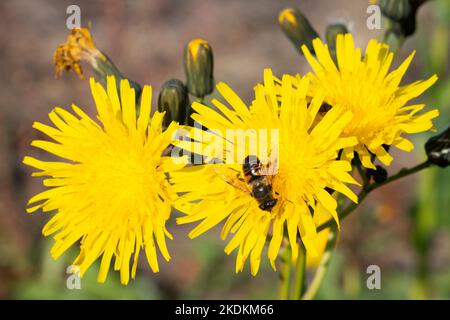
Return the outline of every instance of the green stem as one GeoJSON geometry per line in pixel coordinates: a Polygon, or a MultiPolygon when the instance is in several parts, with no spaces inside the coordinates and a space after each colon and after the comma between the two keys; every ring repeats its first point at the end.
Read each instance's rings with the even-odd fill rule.
{"type": "Polygon", "coordinates": [[[386,31],[383,36],[383,42],[389,45],[390,51],[394,53],[395,57],[396,56],[403,44],[406,38],[402,35],[396,34],[393,30],[396,26],[397,22],[394,22],[388,19],[389,26],[385,29],[386,31]]]}
{"type": "MultiPolygon", "coordinates": [[[[358,195],[359,203],[352,203],[339,213],[339,218],[340,220],[344,218],[357,208],[360,203],[366,198],[369,193],[389,183],[404,177],[418,172],[422,170],[431,166],[431,164],[428,160],[411,168],[406,169],[402,169],[396,174],[389,177],[384,181],[379,183],[375,183],[367,185],[358,195]]],[[[336,225],[334,219],[330,219],[317,227],[317,233],[329,227],[336,225]]]]}
{"type": "Polygon", "coordinates": [[[286,246],[282,255],[281,258],[283,264],[281,270],[280,278],[281,282],[280,289],[280,300],[288,300],[290,296],[291,271],[291,256],[290,247],[286,246]]]}
{"type": "Polygon", "coordinates": [[[314,298],[317,293],[326,274],[336,242],[336,231],[333,227],[329,234],[327,244],[319,265],[313,278],[310,285],[302,298],[304,300],[310,300],[314,299],[314,298]]]}
{"type": "Polygon", "coordinates": [[[296,275],[294,288],[293,299],[296,300],[300,300],[301,297],[303,293],[305,285],[305,279],[306,271],[305,273],[306,261],[306,252],[303,244],[301,243],[300,242],[299,250],[299,254],[297,260],[296,271],[296,275]]]}

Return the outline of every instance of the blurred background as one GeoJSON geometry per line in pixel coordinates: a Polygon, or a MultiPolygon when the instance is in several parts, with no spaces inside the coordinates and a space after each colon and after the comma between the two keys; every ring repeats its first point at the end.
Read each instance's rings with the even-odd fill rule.
{"type": "MultiPolygon", "coordinates": [[[[241,274],[234,274],[234,255],[229,257],[222,251],[226,243],[219,240],[219,227],[193,241],[186,237],[190,227],[168,225],[175,239],[168,244],[173,260],[168,264],[161,260],[160,274],[152,274],[143,258],[136,279],[126,286],[120,285],[118,274],[111,271],[105,285],[96,284],[98,264],[94,265],[82,280],[80,290],[69,290],[66,286],[66,269],[77,255],[75,250],[69,251],[55,262],[48,253],[53,239],[41,236],[41,229],[51,216],[40,212],[28,215],[24,209],[29,197],[43,190],[39,180],[30,178],[31,169],[20,163],[25,155],[40,156],[39,151],[29,147],[30,142],[40,136],[31,127],[33,121],[49,123],[47,114],[55,106],[69,107],[74,102],[93,115],[94,107],[87,80],[93,73],[87,65],[83,65],[86,77],[81,81],[74,73],[66,73],[59,79],[55,78],[52,57],[55,47],[66,40],[66,7],[76,3],[81,9],[81,25],[89,24],[97,46],[108,55],[125,75],[142,84],[152,84],[155,91],[169,78],[184,79],[182,54],[185,44],[193,38],[200,37],[208,40],[214,51],[216,81],[225,81],[249,102],[254,84],[262,79],[264,67],[271,67],[275,74],[307,72],[305,60],[283,34],[277,23],[278,14],[285,7],[299,7],[321,35],[329,23],[344,22],[354,34],[357,44],[364,48],[368,38],[380,38],[383,30],[368,30],[366,25],[368,1],[328,0],[277,1],[273,0],[220,0],[84,1],[45,1],[7,0],[0,3],[0,299],[152,299],[169,298],[268,299],[277,298],[279,275],[271,270],[266,258],[257,277],[250,276],[248,268],[241,274]]],[[[450,170],[432,168],[384,187],[371,194],[361,207],[343,222],[341,236],[328,273],[317,298],[362,299],[413,299],[417,298],[450,299],[450,170]],[[381,267],[381,290],[369,290],[366,286],[366,267],[374,264],[381,267]]],[[[450,4],[448,0],[431,0],[419,9],[417,32],[405,42],[394,65],[416,48],[417,54],[405,78],[405,84],[438,73],[440,80],[419,100],[440,109],[442,116],[436,121],[439,132],[447,128],[450,118],[450,69],[449,64],[450,4]]],[[[396,162],[389,168],[390,173],[421,162],[426,158],[422,145],[432,134],[420,134],[415,137],[416,149],[410,154],[394,151],[396,162]]]]}

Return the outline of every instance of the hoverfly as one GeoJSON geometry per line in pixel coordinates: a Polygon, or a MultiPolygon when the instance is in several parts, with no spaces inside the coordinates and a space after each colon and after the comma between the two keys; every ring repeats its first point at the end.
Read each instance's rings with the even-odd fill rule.
{"type": "Polygon", "coordinates": [[[236,169],[230,168],[229,169],[237,172],[237,178],[240,183],[233,182],[233,179],[228,178],[223,173],[221,174],[224,180],[229,184],[251,195],[259,204],[259,209],[270,212],[277,203],[278,199],[277,200],[278,193],[273,191],[272,180],[276,173],[276,167],[274,163],[269,163],[265,165],[255,156],[248,156],[243,160],[242,172],[236,169]]]}
{"type": "Polygon", "coordinates": [[[244,160],[243,167],[243,171],[246,182],[251,190],[252,196],[258,201],[260,209],[270,212],[277,202],[277,198],[274,197],[272,185],[270,179],[271,175],[267,174],[264,174],[264,168],[261,162],[257,157],[253,156],[247,156],[244,160]]]}

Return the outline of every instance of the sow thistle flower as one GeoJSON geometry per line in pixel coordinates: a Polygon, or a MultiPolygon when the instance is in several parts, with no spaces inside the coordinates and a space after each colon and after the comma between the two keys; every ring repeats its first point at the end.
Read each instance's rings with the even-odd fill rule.
{"type": "Polygon", "coordinates": [[[301,48],[314,73],[307,74],[311,81],[310,95],[314,96],[318,92],[324,92],[326,102],[335,108],[352,112],[353,118],[343,131],[343,137],[357,137],[358,144],[344,149],[343,156],[347,159],[351,159],[356,151],[364,167],[375,169],[371,156],[375,155],[385,166],[389,166],[393,159],[383,145],[392,145],[404,151],[411,151],[414,147],[413,143],[403,136],[404,133],[409,134],[421,132],[433,129],[432,119],[437,117],[439,113],[437,109],[418,114],[425,106],[424,104],[407,105],[408,101],[419,96],[437,81],[436,74],[424,81],[417,81],[407,85],[399,85],[413,58],[414,52],[394,71],[389,72],[394,55],[385,44],[372,40],[368,43],[364,56],[361,60],[361,49],[356,48],[351,34],[338,34],[336,41],[337,66],[333,61],[327,45],[322,43],[320,39],[315,39],[313,43],[316,59],[305,45],[301,48]]]}
{"type": "Polygon", "coordinates": [[[269,238],[268,257],[273,268],[283,240],[285,225],[294,261],[298,256],[298,235],[309,253],[317,256],[323,244],[316,231],[316,217],[334,218],[338,224],[337,201],[327,190],[336,190],[357,203],[357,196],[347,187],[345,183],[358,184],[349,173],[351,166],[347,160],[337,160],[339,150],[355,146],[358,140],[353,137],[342,137],[341,134],[352,118],[352,113],[341,108],[333,108],[318,122],[318,112],[323,102],[324,95],[318,92],[312,100],[308,98],[309,80],[305,77],[294,87],[291,77],[285,76],[280,80],[272,76],[272,72],[268,68],[265,72],[264,83],[255,87],[255,99],[249,108],[225,83],[218,83],[217,89],[232,108],[230,109],[217,100],[211,100],[217,111],[199,103],[192,104],[196,112],[191,117],[213,132],[205,132],[198,128],[190,128],[186,136],[192,140],[182,139],[174,144],[190,152],[199,152],[205,156],[219,158],[219,163],[188,167],[170,174],[173,191],[181,194],[174,206],[187,215],[178,218],[178,223],[201,222],[188,234],[193,239],[226,219],[220,236],[225,239],[230,233],[234,234],[224,251],[228,254],[238,248],[235,272],[242,271],[246,260],[250,256],[251,274],[256,275],[259,268],[263,249],[269,238]],[[271,210],[262,210],[245,181],[242,163],[245,157],[254,155],[247,149],[235,163],[226,160],[230,153],[238,154],[236,142],[211,155],[212,139],[227,140],[226,132],[231,129],[251,130],[260,139],[262,134],[260,129],[278,131],[279,147],[276,159],[278,170],[270,177],[276,204],[271,210]]]}
{"type": "Polygon", "coordinates": [[[149,265],[154,272],[158,272],[157,247],[166,261],[170,259],[165,238],[173,239],[165,225],[170,215],[173,196],[168,187],[166,172],[175,170],[184,164],[179,160],[177,165],[170,157],[162,156],[178,126],[174,121],[163,133],[162,126],[164,113],[156,112],[150,119],[152,89],[148,85],[143,89],[139,116],[137,116],[134,91],[126,80],[120,81],[120,99],[114,77],[107,77],[107,91],[91,78],[90,85],[97,109],[100,125],[76,106],[72,105],[73,114],[58,107],[48,114],[55,127],[36,122],[33,127],[47,135],[55,141],[34,140],[31,145],[64,159],[59,161],[43,161],[27,156],[22,162],[39,170],[32,175],[45,178],[43,184],[49,189],[31,198],[27,211],[31,213],[39,209],[56,213],[42,230],[45,236],[54,234],[55,243],[50,252],[55,260],[71,246],[80,243],[80,252],[73,265],[79,266],[81,276],[101,256],[101,263],[98,279],[101,283],[105,281],[113,256],[115,270],[120,270],[121,284],[128,284],[130,275],[130,260],[133,255],[131,278],[135,277],[140,249],[144,249],[149,265]]]}

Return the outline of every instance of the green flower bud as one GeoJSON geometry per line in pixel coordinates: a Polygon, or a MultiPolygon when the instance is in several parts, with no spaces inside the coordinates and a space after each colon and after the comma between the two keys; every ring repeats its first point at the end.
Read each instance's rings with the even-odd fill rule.
{"type": "Polygon", "coordinates": [[[319,37],[317,32],[313,28],[308,20],[298,9],[291,8],[287,8],[280,12],[278,20],[279,24],[281,28],[285,34],[299,51],[302,45],[306,45],[311,52],[315,52],[312,45],[312,40],[319,37]]]}
{"type": "Polygon", "coordinates": [[[379,3],[381,11],[385,16],[392,20],[396,21],[400,21],[408,17],[412,10],[409,0],[380,0],[380,3],[379,3]]]}
{"type": "Polygon", "coordinates": [[[416,25],[416,18],[417,12],[421,5],[422,5],[430,0],[380,0],[380,7],[383,14],[390,19],[392,23],[391,30],[396,34],[401,37],[406,37],[410,36],[415,33],[416,25]]]}
{"type": "Polygon", "coordinates": [[[430,138],[425,145],[425,150],[427,154],[429,162],[443,168],[449,166],[450,162],[450,127],[440,134],[430,138]]]}
{"type": "Polygon", "coordinates": [[[163,123],[164,127],[168,127],[173,120],[181,124],[187,124],[186,114],[187,116],[187,109],[189,106],[189,99],[187,90],[184,84],[180,80],[176,79],[172,79],[165,82],[160,91],[158,99],[158,111],[162,112],[166,111],[163,123]]]}
{"type": "Polygon", "coordinates": [[[203,97],[209,94],[214,90],[213,67],[213,55],[212,50],[209,44],[206,40],[198,39],[194,39],[186,45],[184,53],[184,65],[187,81],[186,81],[188,92],[197,97],[203,97]]]}
{"type": "Polygon", "coordinates": [[[329,47],[335,48],[336,46],[336,38],[338,34],[344,34],[348,33],[348,29],[347,28],[344,24],[341,24],[337,23],[339,24],[333,24],[328,26],[325,33],[326,41],[329,47]]]}
{"type": "Polygon", "coordinates": [[[415,12],[408,17],[408,18],[404,19],[399,22],[394,21],[392,25],[392,29],[398,34],[404,37],[407,37],[413,35],[416,29],[416,19],[415,12]]]}
{"type": "Polygon", "coordinates": [[[337,61],[336,54],[336,38],[338,34],[344,34],[348,33],[348,31],[345,25],[341,24],[332,24],[327,27],[325,34],[326,41],[328,45],[330,53],[332,57],[335,62],[337,61]]]}

